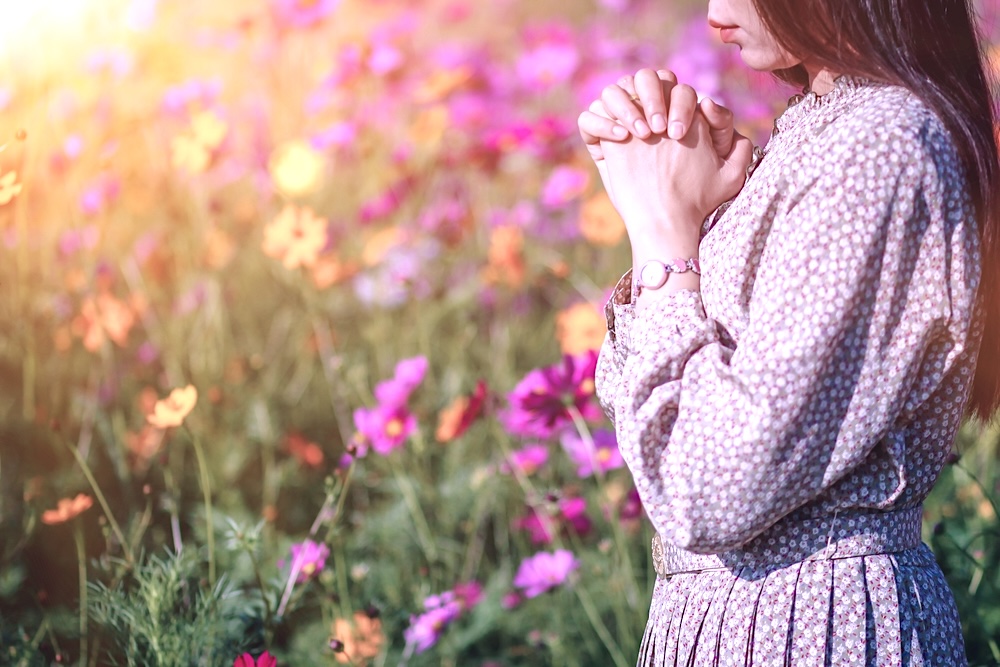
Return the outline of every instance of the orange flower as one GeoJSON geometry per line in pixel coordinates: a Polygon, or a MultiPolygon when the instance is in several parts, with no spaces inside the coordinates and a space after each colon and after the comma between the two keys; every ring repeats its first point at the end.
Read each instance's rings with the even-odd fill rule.
{"type": "Polygon", "coordinates": [[[564,354],[575,356],[591,350],[598,350],[603,343],[607,330],[606,320],[595,305],[587,303],[579,303],[560,312],[556,318],[556,337],[564,354]]]}
{"type": "Polygon", "coordinates": [[[620,242],[626,233],[626,229],[622,220],[606,192],[602,191],[588,199],[583,205],[579,224],[581,233],[588,242],[601,246],[613,246],[620,242]]]}
{"type": "Polygon", "coordinates": [[[519,228],[511,226],[501,226],[492,231],[488,253],[488,265],[484,277],[488,283],[503,282],[512,287],[518,287],[524,282],[526,269],[522,253],[523,245],[523,234],[519,228]]]}
{"type": "Polygon", "coordinates": [[[225,232],[221,230],[213,228],[206,233],[205,240],[205,247],[203,258],[206,265],[210,268],[218,270],[226,266],[233,258],[236,252],[236,245],[232,237],[225,232]]]}
{"type": "Polygon", "coordinates": [[[83,344],[88,351],[96,352],[108,337],[119,346],[124,346],[127,340],[128,334],[135,322],[135,315],[126,303],[108,294],[102,294],[94,298],[88,296],[81,305],[81,312],[73,321],[71,327],[74,334],[83,339],[83,344]]]}
{"type": "Polygon", "coordinates": [[[380,263],[385,256],[392,249],[404,241],[403,233],[396,227],[388,227],[376,232],[367,239],[364,246],[361,259],[364,266],[369,267],[373,267],[380,263]]]}
{"type": "Polygon", "coordinates": [[[88,509],[93,505],[93,499],[88,495],[80,493],[74,498],[63,498],[58,501],[56,509],[46,510],[42,515],[42,522],[49,525],[53,525],[65,522],[77,516],[88,509]]]}
{"type": "Polygon", "coordinates": [[[417,89],[414,94],[414,103],[419,104],[425,104],[440,101],[462,86],[470,80],[473,74],[472,68],[466,65],[462,65],[455,68],[436,71],[427,78],[417,89]]]}
{"type": "Polygon", "coordinates": [[[173,389],[167,398],[157,401],[151,414],[147,415],[147,422],[157,428],[163,429],[181,425],[186,417],[190,414],[197,401],[197,389],[190,384],[185,387],[173,389]]]}
{"type": "Polygon", "coordinates": [[[275,220],[265,228],[262,248],[265,254],[280,260],[287,269],[292,270],[299,267],[311,267],[317,262],[320,253],[327,243],[327,221],[317,216],[309,208],[287,205],[275,220]]]}
{"type": "Polygon", "coordinates": [[[0,205],[7,204],[16,196],[21,193],[23,185],[16,182],[17,174],[14,170],[0,177],[0,205]]]}
{"type": "Polygon", "coordinates": [[[322,449],[315,443],[308,440],[300,434],[296,433],[289,433],[284,440],[285,449],[295,458],[307,466],[314,468],[318,468],[323,464],[324,456],[322,449]]]}
{"type": "Polygon", "coordinates": [[[437,441],[442,443],[449,442],[463,434],[481,413],[485,401],[487,389],[485,381],[479,380],[473,393],[469,396],[459,396],[440,412],[438,418],[438,424],[435,435],[437,441]]]}
{"type": "Polygon", "coordinates": [[[385,641],[380,619],[371,617],[364,612],[358,611],[353,614],[353,621],[341,618],[335,620],[332,627],[333,638],[343,643],[343,650],[334,654],[339,663],[351,663],[361,665],[367,665],[370,659],[378,656],[385,641]]]}
{"type": "Polygon", "coordinates": [[[415,145],[425,147],[432,148],[437,146],[441,141],[450,122],[450,115],[446,106],[436,105],[421,112],[410,127],[409,136],[415,145]]]}
{"type": "Polygon", "coordinates": [[[321,289],[325,289],[350,277],[357,273],[358,269],[355,263],[346,263],[341,261],[335,257],[329,256],[322,257],[312,266],[312,279],[317,288],[321,289]]]}

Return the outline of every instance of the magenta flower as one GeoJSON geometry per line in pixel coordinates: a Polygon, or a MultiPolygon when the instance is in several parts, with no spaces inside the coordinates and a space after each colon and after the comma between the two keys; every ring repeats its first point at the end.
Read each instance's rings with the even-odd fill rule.
{"type": "Polygon", "coordinates": [[[397,363],[393,377],[376,385],[374,392],[375,396],[380,403],[386,406],[397,406],[405,404],[413,392],[422,381],[428,368],[428,361],[426,357],[419,356],[402,360],[397,363]]]}
{"type": "Polygon", "coordinates": [[[232,667],[277,667],[277,659],[266,650],[255,660],[249,653],[245,653],[235,659],[232,667]]]}
{"type": "Polygon", "coordinates": [[[417,653],[423,652],[436,644],[444,630],[464,613],[480,602],[482,598],[482,587],[477,581],[457,584],[453,590],[427,597],[424,601],[425,613],[418,616],[411,616],[410,625],[404,632],[404,638],[408,645],[412,645],[417,653]]]}
{"type": "Polygon", "coordinates": [[[514,527],[528,532],[533,544],[550,544],[555,537],[550,532],[550,528],[558,531],[565,527],[571,530],[578,535],[584,535],[588,533],[592,525],[591,521],[586,513],[586,500],[581,497],[561,499],[558,504],[558,512],[544,520],[534,508],[530,509],[527,515],[514,521],[514,527]]]}
{"type": "Polygon", "coordinates": [[[600,430],[593,433],[593,444],[589,443],[575,431],[567,431],[561,437],[561,444],[577,467],[577,476],[584,479],[594,474],[596,469],[606,474],[609,470],[620,468],[624,465],[614,432],[607,430],[600,430]]]}
{"type": "Polygon", "coordinates": [[[541,552],[522,561],[513,580],[513,585],[517,588],[522,589],[525,597],[530,598],[536,597],[563,584],[567,579],[570,573],[579,567],[579,563],[572,553],[566,550],[558,550],[553,553],[541,552]]]}
{"type": "Polygon", "coordinates": [[[576,71],[580,62],[580,56],[576,46],[570,43],[548,43],[540,45],[525,52],[518,60],[516,64],[516,74],[525,89],[531,92],[543,92],[558,84],[566,83],[576,71]]]}
{"type": "Polygon", "coordinates": [[[356,429],[362,438],[353,444],[359,448],[358,457],[363,457],[369,445],[378,453],[385,455],[402,446],[417,427],[416,419],[404,405],[381,405],[374,408],[357,408],[353,415],[356,429]]]}
{"type": "Polygon", "coordinates": [[[326,560],[330,553],[327,544],[317,543],[308,539],[301,543],[291,545],[292,570],[298,569],[296,583],[303,583],[316,576],[325,566],[326,560]]]}
{"type": "Polygon", "coordinates": [[[511,453],[509,464],[505,464],[501,467],[501,471],[509,473],[513,470],[518,470],[526,475],[532,475],[549,460],[549,448],[541,444],[532,444],[511,453]]]}
{"type": "Polygon", "coordinates": [[[512,434],[533,437],[548,437],[572,425],[571,407],[575,408],[584,420],[598,420],[603,414],[594,399],[594,377],[598,353],[592,350],[576,356],[565,355],[561,363],[529,372],[508,396],[509,408],[501,414],[501,421],[512,434]]]}
{"type": "Polygon", "coordinates": [[[321,22],[339,6],[340,0],[271,0],[271,6],[274,17],[279,24],[293,28],[308,28],[321,22]]]}
{"type": "Polygon", "coordinates": [[[544,185],[541,200],[546,207],[555,208],[568,204],[581,196],[586,190],[589,184],[590,177],[588,172],[574,167],[566,166],[560,166],[554,170],[544,185]]]}
{"type": "Polygon", "coordinates": [[[358,128],[355,123],[348,121],[343,121],[334,124],[312,135],[310,139],[310,145],[314,148],[321,151],[336,147],[338,148],[348,146],[354,142],[358,133],[358,128]]]}

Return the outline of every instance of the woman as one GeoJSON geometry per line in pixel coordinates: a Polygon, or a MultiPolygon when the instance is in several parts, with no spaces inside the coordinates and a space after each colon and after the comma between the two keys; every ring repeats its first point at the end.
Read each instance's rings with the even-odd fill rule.
{"type": "Polygon", "coordinates": [[[969,7],[959,0],[709,0],[709,23],[740,48],[746,64],[808,88],[780,118],[761,158],[735,130],[729,113],[663,73],[644,69],[612,86],[580,118],[580,132],[629,231],[634,267],[623,277],[607,307],[609,330],[598,365],[597,387],[654,528],[653,559],[658,574],[639,665],[959,665],[967,663],[953,597],[929,549],[921,543],[921,506],[946,460],[964,413],[987,419],[998,407],[998,297],[1000,242],[997,202],[998,170],[993,112],[969,7]]]}

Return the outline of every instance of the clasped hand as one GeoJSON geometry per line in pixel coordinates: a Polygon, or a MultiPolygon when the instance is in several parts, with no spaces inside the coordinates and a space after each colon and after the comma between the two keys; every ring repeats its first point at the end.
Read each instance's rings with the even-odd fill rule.
{"type": "Polygon", "coordinates": [[[696,93],[689,85],[678,84],[673,74],[664,70],[641,69],[632,77],[622,77],[617,85],[608,86],[578,119],[581,136],[597,166],[605,188],[623,219],[633,246],[664,235],[698,237],[703,220],[721,204],[736,195],[742,187],[753,150],[752,141],[735,131],[732,112],[708,98],[698,101],[696,93]]]}

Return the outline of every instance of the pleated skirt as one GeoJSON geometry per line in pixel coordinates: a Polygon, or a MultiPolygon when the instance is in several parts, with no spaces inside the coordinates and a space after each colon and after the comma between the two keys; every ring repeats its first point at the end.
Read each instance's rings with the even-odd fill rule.
{"type": "Polygon", "coordinates": [[[930,550],[923,545],[905,551],[827,560],[811,560],[780,566],[753,566],[676,574],[657,579],[638,661],[639,667],[762,667],[779,666],[802,667],[961,667],[967,665],[962,634],[953,596],[930,550]]]}

